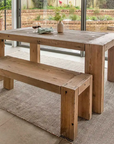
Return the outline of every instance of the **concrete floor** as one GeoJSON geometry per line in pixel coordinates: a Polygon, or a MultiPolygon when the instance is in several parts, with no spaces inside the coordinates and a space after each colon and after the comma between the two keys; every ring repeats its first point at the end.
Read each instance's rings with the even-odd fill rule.
{"type": "MultiPolygon", "coordinates": [[[[66,144],[70,143],[66,141],[43,130],[23,120],[3,110],[0,110],[0,144],[66,144]]],[[[42,51],[41,54],[59,58],[63,58],[65,61],[65,59],[79,62],[84,63],[84,58],[77,57],[77,58],[74,56],[65,55],[61,54],[55,54],[50,52],[46,52],[42,51]]],[[[9,54],[13,53],[17,51],[29,51],[29,49],[17,48],[11,48],[10,46],[6,46],[6,55],[9,54]]],[[[107,67],[107,62],[105,66],[107,67]]]]}

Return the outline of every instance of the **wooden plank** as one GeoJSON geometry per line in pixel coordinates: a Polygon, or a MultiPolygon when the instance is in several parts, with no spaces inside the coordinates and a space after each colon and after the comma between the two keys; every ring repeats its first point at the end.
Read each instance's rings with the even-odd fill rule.
{"type": "MultiPolygon", "coordinates": [[[[84,44],[89,43],[95,42],[96,45],[96,40],[101,38],[102,37],[108,33],[103,33],[93,32],[83,31],[67,30],[63,33],[57,33],[56,31],[50,34],[46,34],[42,35],[38,34],[39,33],[35,34],[33,33],[33,29],[31,28],[27,28],[23,29],[9,30],[0,32],[1,37],[5,39],[17,41],[32,43],[40,44],[45,45],[57,47],[59,47],[78,50],[84,51],[84,44]]],[[[98,45],[102,45],[102,43],[98,44],[98,45]]],[[[102,40],[101,42],[104,40],[102,38],[102,40]]]]}
{"type": "Polygon", "coordinates": [[[93,76],[93,112],[101,114],[104,110],[104,70],[105,54],[104,47],[95,45],[86,45],[85,50],[85,73],[90,74],[94,75],[93,76]]]}
{"type": "Polygon", "coordinates": [[[74,72],[66,70],[59,68],[54,67],[41,64],[19,59],[10,57],[7,56],[0,59],[0,75],[10,78],[18,80],[35,86],[48,90],[58,93],[61,93],[60,88],[63,85],[73,77],[79,73],[74,72]]]}
{"type": "Polygon", "coordinates": [[[0,59],[0,68],[8,71],[17,72],[17,74],[20,73],[18,74],[23,74],[29,76],[33,78],[37,78],[43,80],[43,79],[48,81],[48,79],[53,83],[55,80],[58,85],[59,85],[63,84],[75,76],[79,74],[80,74],[80,73],[72,71],[67,70],[60,68],[55,67],[46,65],[44,64],[36,63],[25,60],[20,59],[7,56],[8,57],[4,57],[0,59]],[[20,70],[21,68],[21,72],[20,70]]]}
{"type": "Polygon", "coordinates": [[[90,79],[90,83],[89,87],[88,87],[79,95],[78,100],[78,116],[85,119],[90,120],[92,117],[92,76],[88,79],[90,79]]]}
{"type": "Polygon", "coordinates": [[[57,32],[55,29],[53,33],[48,34],[44,34],[42,35],[37,33],[33,33],[33,29],[31,28],[25,28],[23,29],[18,29],[12,30],[2,31],[0,32],[1,36],[8,36],[6,37],[10,36],[8,37],[13,36],[24,36],[25,38],[26,39],[30,37],[35,38],[42,38],[46,40],[47,39],[48,41],[53,40],[65,41],[64,40],[67,42],[67,41],[69,42],[84,43],[94,40],[103,36],[107,34],[107,33],[96,32],[82,31],[71,30],[67,30],[63,33],[57,33],[57,32]]]}
{"type": "Polygon", "coordinates": [[[43,81],[29,77],[28,77],[24,75],[19,74],[7,71],[4,71],[0,70],[0,74],[4,76],[5,77],[12,79],[13,79],[26,83],[40,88],[54,92],[60,94],[61,93],[60,86],[58,85],[53,84],[43,81]]]}
{"type": "Polygon", "coordinates": [[[32,43],[40,44],[45,45],[59,47],[78,50],[84,51],[85,50],[84,47],[85,44],[92,44],[102,46],[104,46],[105,50],[105,51],[114,46],[114,34],[112,33],[107,33],[95,32],[81,31],[71,30],[67,30],[63,33],[61,34],[57,34],[59,33],[55,32],[51,34],[39,35],[41,34],[34,34],[32,28],[22,28],[24,29],[9,30],[5,31],[1,31],[0,34],[0,38],[17,41],[32,43]]]}
{"type": "MultiPolygon", "coordinates": [[[[0,57],[4,56],[4,48],[5,44],[4,46],[4,40],[2,39],[0,39],[0,57]]],[[[4,77],[0,76],[0,80],[3,80],[3,78],[4,77]]]]}
{"type": "Polygon", "coordinates": [[[40,63],[40,45],[36,44],[30,43],[30,61],[40,63]]]}
{"type": "Polygon", "coordinates": [[[78,90],[74,90],[63,87],[61,89],[61,136],[62,136],[68,139],[73,140],[75,139],[77,135],[78,119],[78,90]]]}
{"type": "Polygon", "coordinates": [[[108,50],[108,78],[107,76],[108,80],[108,81],[113,82],[114,82],[114,45],[112,48],[108,50]]]}

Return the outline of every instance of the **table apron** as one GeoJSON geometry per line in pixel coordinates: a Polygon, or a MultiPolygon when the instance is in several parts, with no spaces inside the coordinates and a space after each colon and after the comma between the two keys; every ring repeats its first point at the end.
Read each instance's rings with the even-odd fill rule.
{"type": "Polygon", "coordinates": [[[4,34],[0,36],[0,39],[4,39],[9,40],[22,42],[31,43],[43,45],[58,47],[69,49],[84,51],[85,51],[85,44],[74,42],[62,40],[54,40],[42,38],[36,38],[30,37],[20,36],[8,35],[4,34]]]}

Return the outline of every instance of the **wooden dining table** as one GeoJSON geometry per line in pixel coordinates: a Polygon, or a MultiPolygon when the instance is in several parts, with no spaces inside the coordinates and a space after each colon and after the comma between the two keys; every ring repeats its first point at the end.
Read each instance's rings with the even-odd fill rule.
{"type": "MultiPolygon", "coordinates": [[[[57,33],[55,30],[53,33],[47,34],[43,34],[33,33],[33,29],[31,28],[20,28],[22,29],[8,30],[4,31],[0,31],[0,57],[4,56],[5,55],[4,44],[4,40],[9,40],[23,42],[30,43],[30,61],[40,63],[40,45],[44,45],[58,47],[65,48],[73,50],[85,51],[85,73],[94,75],[93,76],[93,112],[101,114],[104,110],[104,76],[105,56],[105,52],[108,51],[108,81],[113,82],[114,82],[114,33],[107,33],[95,32],[83,31],[67,30],[63,33],[57,33]]],[[[3,84],[9,86],[9,88],[13,86],[13,82],[12,80],[7,78],[3,84]]]]}

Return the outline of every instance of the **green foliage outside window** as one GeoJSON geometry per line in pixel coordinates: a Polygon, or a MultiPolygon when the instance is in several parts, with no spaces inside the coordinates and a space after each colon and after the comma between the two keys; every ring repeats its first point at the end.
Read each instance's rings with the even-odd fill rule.
{"type": "MultiPolygon", "coordinates": [[[[12,6],[12,0],[6,0],[6,5],[7,9],[9,9],[10,10],[12,6]]],[[[0,3],[0,7],[4,7],[4,0],[2,0],[0,3]]]]}
{"type": "Polygon", "coordinates": [[[58,8],[55,9],[55,13],[54,20],[57,21],[61,21],[65,19],[66,15],[63,13],[60,12],[62,11],[58,8]]]}

